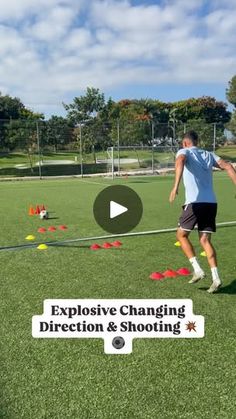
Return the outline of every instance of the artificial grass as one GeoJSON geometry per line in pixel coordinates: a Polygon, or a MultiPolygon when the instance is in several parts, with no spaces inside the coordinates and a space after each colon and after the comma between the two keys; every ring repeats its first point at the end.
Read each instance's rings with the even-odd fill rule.
{"type": "MultiPolygon", "coordinates": [[[[1,267],[1,400],[0,417],[9,419],[28,418],[40,419],[44,418],[107,419],[116,417],[120,419],[187,418],[234,418],[236,414],[234,402],[235,372],[235,310],[236,274],[235,249],[236,227],[220,228],[213,240],[218,251],[220,271],[225,285],[217,295],[207,295],[206,290],[210,283],[210,276],[195,286],[188,285],[186,278],[167,279],[162,282],[152,282],[148,277],[152,271],[189,266],[180,249],[174,246],[175,234],[170,234],[123,239],[121,248],[93,252],[88,249],[88,243],[59,247],[53,247],[41,252],[35,249],[0,253],[1,267]],[[193,300],[194,312],[205,316],[205,338],[196,340],[168,339],[142,339],[134,341],[132,355],[104,355],[102,340],[58,339],[41,340],[31,338],[31,319],[33,315],[42,313],[42,302],[47,298],[188,298],[193,300]]],[[[2,225],[1,229],[0,246],[24,243],[26,234],[35,234],[42,241],[104,234],[93,218],[92,207],[96,195],[112,180],[83,180],[0,183],[2,225]],[[28,217],[27,212],[29,204],[47,204],[52,219],[45,225],[67,224],[68,228],[65,232],[38,234],[36,228],[45,224],[36,217],[28,217]]],[[[182,200],[182,191],[175,205],[169,206],[168,197],[173,179],[169,176],[161,178],[137,178],[113,181],[132,187],[142,197],[144,208],[143,218],[136,230],[146,230],[176,226],[182,200]]],[[[224,174],[215,173],[215,184],[219,199],[218,222],[235,219],[236,202],[234,198],[234,187],[224,174]]],[[[193,240],[200,254],[200,248],[197,243],[197,235],[193,232],[193,240]]],[[[202,264],[207,271],[206,258],[200,258],[202,264]]]]}

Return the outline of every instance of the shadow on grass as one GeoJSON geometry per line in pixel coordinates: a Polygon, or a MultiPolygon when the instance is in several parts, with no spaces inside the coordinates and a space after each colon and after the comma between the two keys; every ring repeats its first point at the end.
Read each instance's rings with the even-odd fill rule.
{"type": "Polygon", "coordinates": [[[27,154],[21,153],[6,153],[2,152],[4,153],[0,153],[0,158],[3,158],[12,159],[12,160],[20,158],[20,159],[24,158],[28,159],[27,154]]]}
{"type": "Polygon", "coordinates": [[[57,243],[59,244],[50,244],[50,247],[61,247],[71,249],[69,248],[85,249],[90,249],[90,245],[81,245],[65,244],[67,243],[63,244],[57,243]]]}
{"type": "MultiPolygon", "coordinates": [[[[231,283],[225,286],[222,286],[217,293],[218,294],[232,294],[232,295],[236,294],[236,279],[234,279],[231,283]]],[[[210,287],[200,287],[199,290],[205,291],[210,287]]]]}
{"type": "Polygon", "coordinates": [[[144,181],[140,180],[141,181],[130,181],[128,182],[134,184],[138,183],[142,184],[143,183],[152,183],[148,181],[144,181]]]}

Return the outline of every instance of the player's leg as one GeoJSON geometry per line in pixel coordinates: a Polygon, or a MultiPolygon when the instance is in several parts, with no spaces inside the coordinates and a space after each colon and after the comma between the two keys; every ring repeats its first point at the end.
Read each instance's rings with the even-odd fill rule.
{"type": "Polygon", "coordinates": [[[180,242],[181,246],[182,249],[187,258],[190,259],[196,256],[195,253],[195,251],[191,242],[189,239],[189,237],[190,231],[185,231],[181,226],[177,231],[177,240],[180,242]]]}
{"type": "Polygon", "coordinates": [[[219,275],[217,265],[217,258],[215,249],[211,242],[211,233],[203,232],[199,232],[199,240],[202,247],[206,253],[209,265],[211,269],[212,277],[212,284],[210,288],[208,290],[209,293],[212,293],[218,290],[221,285],[221,281],[219,275]]]}
{"type": "Polygon", "coordinates": [[[193,204],[184,205],[182,213],[179,220],[179,227],[177,231],[177,237],[185,254],[192,266],[194,271],[193,278],[188,282],[193,283],[197,282],[204,277],[204,272],[201,268],[196,257],[195,251],[192,244],[189,239],[189,234],[194,228],[196,224],[197,220],[196,216],[193,211],[193,204]]]}
{"type": "Polygon", "coordinates": [[[203,232],[199,232],[199,241],[203,249],[206,253],[206,254],[210,268],[213,268],[217,266],[217,258],[215,249],[211,242],[211,234],[209,233],[203,232]]]}
{"type": "Polygon", "coordinates": [[[212,279],[212,284],[208,291],[209,293],[213,293],[217,291],[221,285],[221,281],[218,273],[216,253],[214,248],[211,242],[211,233],[216,232],[216,227],[217,203],[198,203],[200,204],[195,204],[194,209],[197,219],[199,233],[199,237],[200,243],[206,253],[209,265],[211,269],[212,279]]]}
{"type": "Polygon", "coordinates": [[[198,261],[196,257],[195,251],[192,244],[189,239],[189,237],[190,231],[182,230],[184,229],[180,227],[177,231],[177,238],[179,241],[181,245],[181,247],[184,253],[189,260],[193,268],[194,273],[192,279],[188,282],[191,283],[195,283],[199,281],[200,279],[204,278],[204,272],[200,266],[198,261]]]}

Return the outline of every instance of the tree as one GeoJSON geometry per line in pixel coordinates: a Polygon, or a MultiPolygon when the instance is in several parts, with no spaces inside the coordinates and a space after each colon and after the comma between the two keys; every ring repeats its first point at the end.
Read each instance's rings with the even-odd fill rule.
{"type": "Polygon", "coordinates": [[[98,113],[105,109],[105,98],[103,93],[101,93],[99,89],[87,87],[86,94],[79,97],[75,97],[72,103],[68,105],[64,104],[64,108],[66,109],[67,113],[67,118],[73,122],[79,124],[77,123],[82,123],[86,121],[91,120],[97,117],[98,113]]]}
{"type": "Polygon", "coordinates": [[[24,105],[19,98],[14,97],[10,97],[9,95],[2,96],[0,92],[0,147],[4,149],[7,148],[13,150],[16,148],[21,149],[19,148],[25,149],[27,143],[32,143],[32,131],[36,131],[35,121],[44,119],[44,115],[40,113],[35,113],[28,109],[24,105]]]}
{"type": "Polygon", "coordinates": [[[111,109],[110,116],[112,123],[111,133],[112,143],[116,146],[118,139],[118,123],[119,125],[119,129],[120,145],[129,145],[146,144],[150,143],[151,139],[151,122],[152,116],[148,114],[147,105],[144,100],[136,100],[124,99],[116,103],[113,103],[113,108],[111,109]]]}
{"type": "Polygon", "coordinates": [[[117,127],[119,122],[120,145],[127,145],[142,144],[151,145],[153,138],[163,139],[178,138],[182,137],[186,125],[197,126],[199,135],[202,139],[204,145],[209,148],[213,141],[213,124],[217,124],[217,143],[223,142],[225,125],[229,122],[231,114],[227,109],[227,105],[224,102],[218,101],[213,97],[204,96],[199,98],[192,98],[171,103],[167,103],[152,99],[123,99],[118,102],[114,102],[111,98],[106,102],[103,94],[97,89],[91,88],[87,88],[85,95],[75,98],[72,104],[68,105],[64,105],[67,113],[68,118],[76,124],[81,124],[83,133],[83,143],[87,151],[104,148],[108,145],[117,144],[118,134],[117,127]]]}
{"type": "MultiPolygon", "coordinates": [[[[185,124],[185,128],[188,132],[188,130],[194,130],[198,133],[200,145],[202,147],[211,150],[213,149],[214,137],[214,133],[215,135],[215,146],[217,147],[225,143],[224,126],[221,124],[215,124],[215,128],[213,123],[208,123],[203,119],[197,119],[199,120],[193,119],[195,120],[187,120],[189,121],[185,124]]],[[[181,127],[181,132],[180,137],[182,137],[183,133],[183,127],[181,127]]]]}
{"type": "Polygon", "coordinates": [[[197,120],[201,119],[208,123],[221,123],[226,124],[230,119],[230,113],[227,109],[227,104],[221,101],[218,101],[212,97],[205,96],[198,98],[192,98],[172,103],[171,105],[171,109],[175,108],[175,116],[178,121],[185,123],[190,120],[197,120]]]}
{"type": "Polygon", "coordinates": [[[229,131],[233,134],[234,138],[234,142],[235,142],[236,136],[236,112],[235,110],[232,114],[230,122],[226,126],[229,131]]]}
{"type": "Polygon", "coordinates": [[[87,152],[94,152],[94,159],[96,162],[95,154],[95,150],[104,148],[110,141],[109,135],[110,131],[107,126],[107,121],[104,121],[104,118],[107,118],[113,105],[111,99],[106,103],[104,94],[98,89],[88,87],[85,94],[79,97],[75,97],[72,103],[68,105],[64,104],[64,106],[67,112],[67,117],[75,126],[80,124],[83,138],[83,149],[87,152]]]}
{"type": "Polygon", "coordinates": [[[233,113],[232,114],[231,119],[228,125],[227,124],[227,128],[236,138],[236,74],[229,82],[229,86],[226,90],[226,95],[229,102],[233,105],[235,109],[233,113]]]}
{"type": "Polygon", "coordinates": [[[232,78],[229,82],[229,86],[226,90],[226,95],[229,102],[234,105],[235,109],[236,107],[236,75],[232,77],[232,78]]]}
{"type": "Polygon", "coordinates": [[[21,116],[21,112],[23,111],[24,107],[23,103],[17,98],[13,98],[8,95],[4,96],[0,94],[0,120],[19,119],[21,116]]]}
{"type": "Polygon", "coordinates": [[[37,147],[37,122],[41,120],[39,119],[43,114],[35,114],[29,111],[28,118],[24,119],[11,119],[7,121],[3,121],[2,127],[3,141],[2,145],[11,150],[17,149],[22,150],[28,149],[28,144],[31,149],[33,148],[36,149],[37,147]]]}
{"type": "Polygon", "coordinates": [[[40,129],[41,145],[44,146],[53,146],[56,152],[58,148],[59,148],[71,143],[74,141],[74,128],[72,123],[65,118],[58,116],[53,115],[49,120],[39,125],[40,129]]]}

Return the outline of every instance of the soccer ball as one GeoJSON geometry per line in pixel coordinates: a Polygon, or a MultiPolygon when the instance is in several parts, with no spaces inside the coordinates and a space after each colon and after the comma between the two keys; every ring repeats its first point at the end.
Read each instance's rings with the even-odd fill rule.
{"type": "Polygon", "coordinates": [[[48,219],[49,215],[47,211],[45,210],[41,210],[40,212],[40,216],[39,214],[41,220],[46,219],[48,219]]]}

